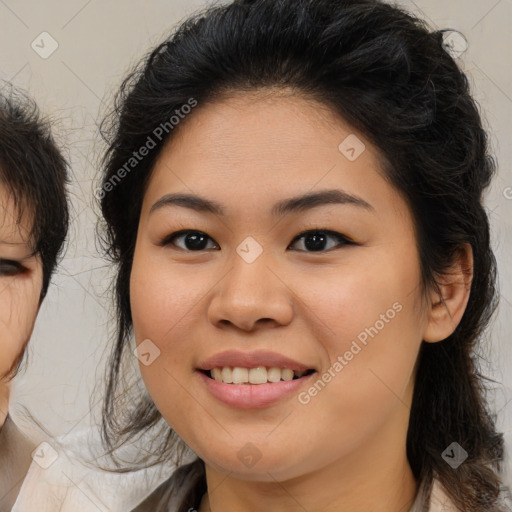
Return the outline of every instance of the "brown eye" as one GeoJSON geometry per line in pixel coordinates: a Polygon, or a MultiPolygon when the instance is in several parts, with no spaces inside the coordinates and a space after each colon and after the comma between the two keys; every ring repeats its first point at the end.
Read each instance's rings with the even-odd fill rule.
{"type": "Polygon", "coordinates": [[[328,230],[309,230],[298,235],[294,240],[294,242],[303,240],[303,246],[306,248],[305,252],[322,252],[339,246],[348,245],[355,245],[346,237],[339,233],[328,230]],[[335,239],[338,243],[328,243],[331,239],[335,239]]]}
{"type": "Polygon", "coordinates": [[[176,246],[175,240],[183,240],[183,246],[177,246],[181,249],[194,252],[195,251],[200,251],[210,249],[213,247],[206,247],[208,240],[212,240],[209,236],[202,232],[189,230],[187,231],[181,231],[168,236],[159,244],[163,246],[174,245],[176,246]]]}

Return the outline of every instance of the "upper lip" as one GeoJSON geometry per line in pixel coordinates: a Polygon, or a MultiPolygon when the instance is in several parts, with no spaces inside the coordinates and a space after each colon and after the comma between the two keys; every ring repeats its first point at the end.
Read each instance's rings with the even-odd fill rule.
{"type": "Polygon", "coordinates": [[[225,351],[214,355],[203,361],[198,365],[198,369],[208,371],[220,367],[240,367],[245,368],[268,367],[287,368],[296,371],[306,371],[314,368],[277,353],[269,351],[255,351],[251,352],[233,351],[225,351]]]}

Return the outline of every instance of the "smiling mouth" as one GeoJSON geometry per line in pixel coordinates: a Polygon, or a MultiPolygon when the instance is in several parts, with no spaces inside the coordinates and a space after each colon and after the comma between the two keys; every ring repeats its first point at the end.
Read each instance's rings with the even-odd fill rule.
{"type": "Polygon", "coordinates": [[[286,381],[296,380],[309,375],[316,371],[312,369],[304,371],[295,371],[289,368],[267,367],[246,368],[242,367],[232,367],[226,366],[224,367],[217,367],[210,370],[203,370],[202,373],[214,380],[221,383],[238,385],[251,384],[255,385],[281,382],[286,381]]]}

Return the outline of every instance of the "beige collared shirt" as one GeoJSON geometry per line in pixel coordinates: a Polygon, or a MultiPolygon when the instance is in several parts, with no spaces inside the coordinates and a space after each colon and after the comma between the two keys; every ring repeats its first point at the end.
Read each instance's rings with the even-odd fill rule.
{"type": "Polygon", "coordinates": [[[34,448],[33,444],[18,428],[9,415],[8,415],[0,431],[0,512],[10,512],[15,501],[31,462],[31,454],[34,448]]]}

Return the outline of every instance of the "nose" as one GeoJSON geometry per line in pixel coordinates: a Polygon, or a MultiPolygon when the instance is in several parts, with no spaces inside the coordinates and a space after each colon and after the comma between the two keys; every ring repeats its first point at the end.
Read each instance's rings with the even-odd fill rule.
{"type": "Polygon", "coordinates": [[[214,289],[215,293],[209,304],[208,311],[208,319],[214,326],[226,328],[228,325],[246,331],[252,331],[265,326],[277,327],[289,324],[293,317],[293,308],[292,293],[290,289],[276,270],[268,266],[270,262],[264,253],[255,261],[251,263],[246,262],[235,252],[233,256],[231,268],[214,289]]]}

